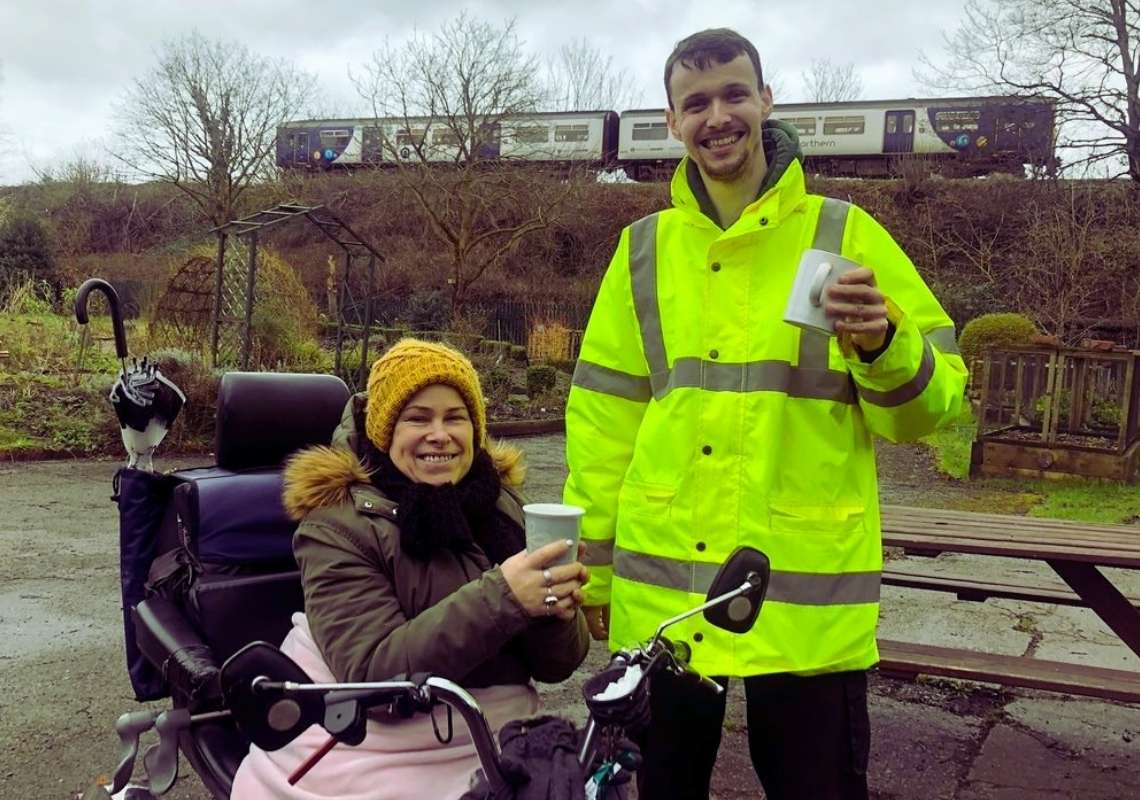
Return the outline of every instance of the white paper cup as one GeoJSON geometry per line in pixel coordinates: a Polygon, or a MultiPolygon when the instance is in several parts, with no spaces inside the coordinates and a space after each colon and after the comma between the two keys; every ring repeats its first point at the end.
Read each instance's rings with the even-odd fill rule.
{"type": "Polygon", "coordinates": [[[784,316],[784,321],[802,328],[816,330],[830,336],[835,336],[834,320],[828,317],[825,310],[828,288],[836,283],[841,275],[860,267],[858,263],[826,251],[814,249],[804,250],[799,264],[784,316]]]}
{"type": "Polygon", "coordinates": [[[581,507],[557,503],[539,503],[523,505],[525,521],[526,549],[531,553],[552,542],[569,540],[574,543],[562,556],[551,564],[567,564],[577,560],[577,548],[580,536],[580,521],[585,512],[581,507]]]}

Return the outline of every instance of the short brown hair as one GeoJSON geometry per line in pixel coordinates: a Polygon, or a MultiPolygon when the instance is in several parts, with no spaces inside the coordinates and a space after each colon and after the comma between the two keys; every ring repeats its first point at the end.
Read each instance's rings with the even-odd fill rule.
{"type": "Polygon", "coordinates": [[[763,89],[764,83],[760,58],[755,46],[747,39],[731,29],[725,28],[716,28],[697,32],[678,42],[666,62],[664,72],[664,81],[669,108],[674,108],[670,92],[670,79],[674,66],[679,62],[686,67],[704,70],[712,64],[726,64],[742,54],[747,54],[756,72],[759,88],[763,89]]]}

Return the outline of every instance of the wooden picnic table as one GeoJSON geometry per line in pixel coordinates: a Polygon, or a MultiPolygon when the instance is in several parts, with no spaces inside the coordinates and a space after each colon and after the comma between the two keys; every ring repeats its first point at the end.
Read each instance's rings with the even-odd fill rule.
{"type": "MultiPolygon", "coordinates": [[[[1070,589],[1071,594],[1058,584],[1035,587],[1004,586],[999,583],[895,570],[889,566],[884,571],[884,583],[938,591],[953,591],[978,600],[991,596],[1086,606],[1094,611],[1133,653],[1140,657],[1140,608],[1135,600],[1125,597],[1100,568],[1140,569],[1140,527],[1091,524],[1016,516],[900,506],[882,506],[883,545],[903,548],[910,554],[935,555],[946,552],[1015,558],[1048,563],[1070,589]]],[[[981,654],[970,651],[879,641],[884,667],[905,673],[922,672],[1078,692],[1140,703],[1140,673],[1024,658],[981,654]]]]}

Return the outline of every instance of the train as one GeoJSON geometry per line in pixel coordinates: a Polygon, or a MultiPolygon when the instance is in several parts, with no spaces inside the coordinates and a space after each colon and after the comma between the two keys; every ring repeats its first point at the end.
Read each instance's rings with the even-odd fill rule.
{"type": "MultiPolygon", "coordinates": [[[[886,177],[897,175],[907,160],[922,159],[931,169],[953,177],[977,176],[1000,172],[1023,176],[1027,169],[1052,175],[1056,167],[1055,148],[1056,113],[1054,101],[1008,96],[779,104],[771,115],[797,128],[807,171],[831,176],[886,177]]],[[[667,180],[684,154],[684,145],[669,134],[664,109],[632,109],[620,113],[610,110],[531,113],[497,121],[481,139],[480,157],[562,167],[581,166],[608,172],[623,170],[633,181],[667,180]]],[[[454,129],[426,117],[322,119],[288,121],[277,128],[276,165],[285,170],[314,170],[347,169],[419,161],[455,163],[460,154],[454,129]]]]}

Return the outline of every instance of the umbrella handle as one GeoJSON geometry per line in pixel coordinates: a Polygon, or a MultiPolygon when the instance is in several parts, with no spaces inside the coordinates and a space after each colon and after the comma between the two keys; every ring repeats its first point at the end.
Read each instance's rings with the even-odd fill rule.
{"type": "Polygon", "coordinates": [[[77,321],[85,326],[88,322],[87,304],[90,293],[96,290],[101,291],[107,298],[111,313],[115,341],[116,353],[120,359],[125,359],[127,355],[127,349],[125,333],[117,292],[107,281],[97,278],[90,278],[79,287],[75,302],[75,313],[77,321]]]}

